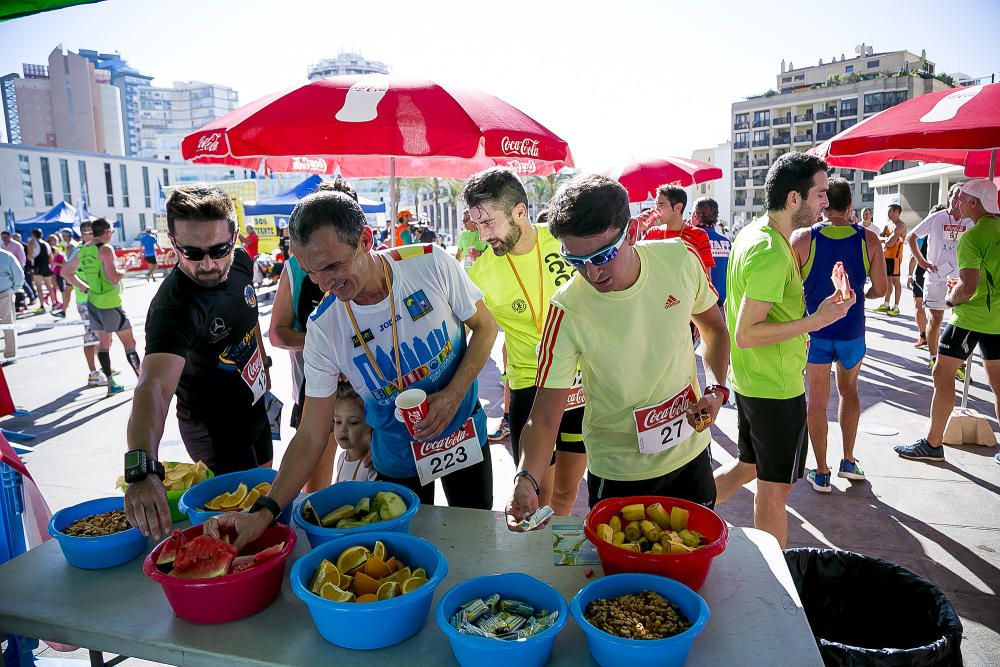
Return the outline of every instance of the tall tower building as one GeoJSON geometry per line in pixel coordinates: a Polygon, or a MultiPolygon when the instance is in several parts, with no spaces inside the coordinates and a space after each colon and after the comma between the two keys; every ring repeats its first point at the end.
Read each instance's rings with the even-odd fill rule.
{"type": "Polygon", "coordinates": [[[389,67],[381,62],[367,59],[356,53],[341,53],[334,59],[323,59],[318,63],[308,66],[308,80],[313,81],[339,75],[389,74],[389,67]]]}

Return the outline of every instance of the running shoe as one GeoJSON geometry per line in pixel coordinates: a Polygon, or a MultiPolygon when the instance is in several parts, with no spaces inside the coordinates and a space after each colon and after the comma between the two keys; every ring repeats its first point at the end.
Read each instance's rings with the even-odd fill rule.
{"type": "Polygon", "coordinates": [[[108,381],[107,388],[107,396],[109,397],[115,395],[124,391],[125,387],[112,379],[108,381]]]}
{"type": "Polygon", "coordinates": [[[994,455],[994,459],[996,463],[1000,464],[1000,453],[994,455]]]}
{"type": "Polygon", "coordinates": [[[885,303],[883,303],[883,304],[875,308],[873,312],[888,313],[890,309],[889,305],[885,303]]]}
{"type": "Polygon", "coordinates": [[[900,457],[913,460],[923,460],[935,462],[944,462],[945,460],[942,447],[932,447],[925,438],[922,438],[912,445],[900,445],[893,448],[900,457]]]}
{"type": "Polygon", "coordinates": [[[913,347],[918,348],[927,348],[927,341],[924,336],[920,336],[917,340],[913,345],[913,347]]]}
{"type": "Polygon", "coordinates": [[[510,434],[510,429],[508,419],[505,415],[498,425],[496,430],[488,434],[488,440],[494,442],[500,441],[509,436],[510,434]]]}
{"type": "Polygon", "coordinates": [[[964,381],[966,377],[966,363],[962,363],[956,370],[956,379],[960,381],[964,381]]]}
{"type": "Polygon", "coordinates": [[[857,458],[854,462],[852,462],[846,459],[842,459],[839,466],[838,477],[854,480],[865,480],[865,474],[857,458]]]}
{"type": "Polygon", "coordinates": [[[61,310],[55,310],[51,311],[51,313],[54,317],[63,319],[67,316],[66,315],[65,311],[61,310]]]}
{"type": "Polygon", "coordinates": [[[87,385],[92,387],[96,386],[100,386],[106,383],[103,375],[100,370],[95,370],[90,372],[88,376],[87,385]]]}
{"type": "Polygon", "coordinates": [[[832,491],[831,480],[831,472],[821,473],[814,469],[810,469],[807,474],[807,478],[815,491],[822,493],[829,493],[832,491]]]}
{"type": "Polygon", "coordinates": [[[886,312],[887,315],[892,316],[897,316],[901,313],[898,306],[894,306],[887,311],[886,312]]]}

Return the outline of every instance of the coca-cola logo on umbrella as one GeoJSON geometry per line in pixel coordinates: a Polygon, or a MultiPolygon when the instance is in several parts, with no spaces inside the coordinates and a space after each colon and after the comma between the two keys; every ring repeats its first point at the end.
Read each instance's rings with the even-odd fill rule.
{"type": "Polygon", "coordinates": [[[219,144],[223,136],[221,132],[213,132],[213,133],[205,135],[199,138],[197,144],[197,152],[202,153],[214,153],[218,152],[219,144]]]}
{"type": "Polygon", "coordinates": [[[534,174],[537,168],[536,163],[532,160],[524,160],[512,159],[505,161],[505,165],[513,170],[518,174],[534,174]]]}
{"type": "Polygon", "coordinates": [[[506,155],[512,155],[539,158],[539,140],[527,138],[517,139],[512,139],[508,136],[504,136],[501,142],[501,150],[506,155]]]}
{"type": "Polygon", "coordinates": [[[319,172],[326,173],[328,166],[326,160],[322,158],[310,157],[292,157],[292,168],[294,171],[309,172],[319,172]]]}

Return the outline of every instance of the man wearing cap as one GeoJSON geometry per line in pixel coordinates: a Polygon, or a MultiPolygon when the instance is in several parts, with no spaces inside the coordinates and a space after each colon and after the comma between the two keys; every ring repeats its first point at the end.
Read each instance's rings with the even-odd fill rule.
{"type": "Polygon", "coordinates": [[[413,213],[407,209],[402,209],[397,216],[397,223],[395,227],[394,247],[398,247],[411,244],[413,243],[413,233],[409,224],[413,219],[413,213]]]}
{"type": "Polygon", "coordinates": [[[957,244],[958,279],[948,290],[944,305],[954,310],[951,319],[941,335],[936,364],[933,371],[934,388],[930,412],[930,425],[927,436],[910,445],[901,445],[894,448],[899,456],[909,459],[942,462],[944,458],[942,445],[945,427],[954,406],[956,371],[978,345],[983,357],[988,381],[994,394],[994,407],[1000,419],[997,398],[1000,394],[1000,281],[1000,209],[996,184],[989,180],[975,179],[962,184],[959,189],[958,202],[960,217],[974,219],[975,225],[962,233],[957,244]]]}

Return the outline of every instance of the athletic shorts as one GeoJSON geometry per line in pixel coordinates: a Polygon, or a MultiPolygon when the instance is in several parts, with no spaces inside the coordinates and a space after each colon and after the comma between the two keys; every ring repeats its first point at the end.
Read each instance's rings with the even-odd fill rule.
{"type": "Polygon", "coordinates": [[[923,298],[924,296],[926,269],[918,266],[914,274],[912,293],[914,298],[923,298]]]}
{"type": "Polygon", "coordinates": [[[155,255],[148,255],[143,257],[145,261],[149,266],[149,268],[155,268],[157,263],[155,255]]]}
{"type": "Polygon", "coordinates": [[[87,302],[83,303],[77,303],[77,311],[84,326],[83,338],[85,347],[96,345],[100,342],[92,326],[89,308],[87,302]]]}
{"type": "Polygon", "coordinates": [[[261,409],[254,405],[252,410],[238,415],[229,415],[233,422],[207,423],[189,415],[182,417],[182,410],[178,409],[178,422],[181,438],[192,461],[203,461],[217,475],[256,468],[271,461],[273,457],[273,446],[270,425],[261,402],[261,409]],[[233,433],[235,424],[246,427],[238,429],[241,433],[233,433]]]}
{"type": "Polygon", "coordinates": [[[770,482],[791,484],[803,477],[805,465],[808,440],[806,399],[805,394],[791,399],[773,399],[746,397],[736,393],[736,401],[738,413],[738,458],[742,462],[756,465],[758,479],[770,482]]]}
{"type": "Polygon", "coordinates": [[[811,337],[809,341],[808,356],[807,363],[816,364],[831,364],[838,361],[845,369],[852,369],[866,356],[866,344],[864,336],[858,338],[844,341],[822,338],[811,337]]]}
{"type": "Polygon", "coordinates": [[[106,309],[97,307],[88,302],[87,304],[91,326],[95,331],[112,333],[127,330],[133,328],[123,308],[119,307],[106,309]]]}
{"type": "Polygon", "coordinates": [[[60,273],[55,274],[57,289],[62,292],[66,289],[67,283],[60,273]]]}
{"type": "Polygon", "coordinates": [[[587,478],[589,507],[592,507],[605,498],[611,498],[649,495],[675,497],[698,503],[710,508],[714,507],[716,499],[716,489],[708,446],[699,455],[680,468],[664,475],[645,480],[619,481],[602,478],[588,471],[587,478]]]}
{"type": "Polygon", "coordinates": [[[924,287],[924,307],[934,310],[944,310],[948,308],[945,303],[948,288],[946,279],[927,278],[924,287]]]}
{"type": "Polygon", "coordinates": [[[900,263],[898,258],[889,258],[885,258],[887,274],[890,277],[896,277],[900,276],[900,263]]]}
{"type": "MultiPolygon", "coordinates": [[[[528,420],[537,390],[535,386],[521,389],[511,389],[508,410],[511,433],[511,441],[516,466],[520,460],[520,435],[528,420]]],[[[580,407],[563,412],[555,448],[550,465],[555,463],[555,451],[559,451],[586,454],[582,434],[582,427],[584,408],[580,407]]]]}
{"type": "MultiPolygon", "coordinates": [[[[488,442],[482,447],[483,461],[473,466],[453,472],[440,478],[445,495],[449,506],[488,510],[492,509],[493,497],[493,473],[490,446],[488,442]]],[[[419,477],[396,478],[387,476],[376,471],[378,480],[399,484],[408,488],[417,494],[422,504],[434,505],[435,483],[421,485],[419,477]]]]}
{"type": "Polygon", "coordinates": [[[49,277],[53,275],[51,268],[48,262],[39,262],[36,257],[33,268],[33,274],[42,277],[49,277]]]}
{"type": "Polygon", "coordinates": [[[1000,334],[974,332],[949,323],[944,328],[941,335],[938,350],[940,354],[965,361],[968,359],[974,349],[978,345],[985,360],[989,361],[1000,360],[1000,334]]]}

